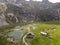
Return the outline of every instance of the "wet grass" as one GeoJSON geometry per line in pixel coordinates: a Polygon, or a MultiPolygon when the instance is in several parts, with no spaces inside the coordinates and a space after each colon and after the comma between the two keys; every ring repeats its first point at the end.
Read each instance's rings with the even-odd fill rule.
{"type": "MultiPolygon", "coordinates": [[[[27,30],[19,30],[19,32],[21,32],[21,33],[18,38],[20,38],[19,41],[17,43],[12,43],[12,42],[7,41],[7,38],[0,36],[0,45],[23,45],[22,38],[23,38],[23,35],[25,35],[25,33],[27,33],[27,30]],[[22,34],[24,34],[22,35],[22,34]]],[[[6,26],[6,27],[4,26],[4,30],[3,27],[1,28],[0,32],[3,32],[4,35],[6,32],[5,32],[5,29],[7,32],[8,30],[14,29],[15,26],[13,27],[13,26],[6,26]]],[[[18,31],[17,34],[18,34],[18,31]]],[[[9,32],[9,33],[11,33],[9,32]]],[[[16,34],[16,33],[15,33],[16,34]]],[[[13,36],[14,36],[14,35],[13,36]]]]}

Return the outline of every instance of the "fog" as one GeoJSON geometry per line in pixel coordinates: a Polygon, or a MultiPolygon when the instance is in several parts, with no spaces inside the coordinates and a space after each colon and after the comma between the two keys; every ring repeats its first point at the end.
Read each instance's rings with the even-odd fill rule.
{"type": "MultiPolygon", "coordinates": [[[[60,2],[60,0],[48,0],[53,3],[60,2]]],[[[32,0],[35,1],[43,1],[41,0],[32,0]]],[[[30,1],[28,0],[27,0],[25,1],[30,1]]]]}

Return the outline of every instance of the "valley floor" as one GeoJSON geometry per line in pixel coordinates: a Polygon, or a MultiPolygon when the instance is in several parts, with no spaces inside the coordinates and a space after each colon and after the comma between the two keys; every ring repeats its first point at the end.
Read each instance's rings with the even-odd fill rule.
{"type": "Polygon", "coordinates": [[[32,23],[33,27],[32,26],[30,31],[34,33],[35,34],[34,38],[30,39],[28,39],[26,40],[30,42],[30,45],[60,45],[60,25],[58,24],[52,24],[40,23],[36,23],[38,24],[33,24],[32,23]],[[48,36],[47,37],[40,34],[42,32],[46,32],[50,35],[48,36]],[[35,28],[36,29],[33,28],[34,26],[35,28]]]}
{"type": "MultiPolygon", "coordinates": [[[[25,40],[28,45],[60,45],[60,24],[50,24],[49,23],[47,24],[47,23],[34,23],[34,24],[29,24],[29,25],[24,26],[20,28],[19,29],[20,32],[24,35],[21,37],[21,39],[20,39],[21,41],[18,42],[18,43],[15,44],[7,41],[6,41],[6,39],[0,36],[0,45],[24,45],[23,43],[23,37],[28,34],[26,34],[26,31],[28,31],[34,33],[34,37],[33,38],[27,38],[25,37],[25,40]],[[49,36],[44,36],[40,34],[41,32],[47,32],[49,34],[49,36]],[[29,30],[28,30],[28,27],[29,27],[29,30]],[[22,44],[19,43],[22,42],[22,44]],[[26,31],[23,30],[26,30],[26,31]],[[20,30],[20,29],[22,29],[20,30]],[[22,32],[21,31],[22,31],[22,32]]],[[[13,34],[12,32],[12,37],[15,37],[16,35],[14,36],[15,33],[13,34]]],[[[22,35],[19,32],[18,35],[20,34],[20,36],[22,35]]],[[[18,28],[17,29],[16,28],[14,30],[18,30],[18,28]]],[[[9,32],[9,35],[11,36],[9,32]]],[[[18,36],[19,37],[19,36],[18,36]]],[[[25,45],[26,45],[26,44],[25,45]]]]}

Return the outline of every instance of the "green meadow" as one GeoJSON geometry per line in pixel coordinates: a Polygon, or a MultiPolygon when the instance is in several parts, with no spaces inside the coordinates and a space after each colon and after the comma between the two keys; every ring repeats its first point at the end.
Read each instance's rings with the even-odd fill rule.
{"type": "MultiPolygon", "coordinates": [[[[56,22],[55,24],[54,22],[50,22],[50,23],[33,23],[33,24],[29,24],[32,25],[32,27],[30,27],[30,31],[36,35],[33,38],[26,38],[26,41],[29,45],[60,45],[60,24],[56,22]],[[50,35],[46,37],[46,36],[41,35],[40,32],[47,32],[50,35]],[[35,27],[35,29],[33,29],[32,27],[35,27]]],[[[9,42],[6,40],[6,38],[0,36],[0,43],[1,45],[25,45],[23,44],[22,39],[23,37],[26,33],[25,33],[27,30],[25,31],[24,30],[20,30],[20,33],[21,31],[24,31],[24,32],[21,33],[25,34],[21,37],[20,41],[18,43],[14,44],[14,43],[9,42]]],[[[4,27],[0,29],[0,32],[6,31],[5,30],[8,31],[8,30],[11,30],[10,28],[13,28],[14,29],[14,27],[13,26],[5,27],[5,30],[3,29],[4,27]],[[7,29],[7,30],[6,29],[7,29]]],[[[28,27],[28,25],[27,26],[28,27]]],[[[19,29],[21,29],[19,28],[19,29]]],[[[18,33],[17,34],[18,34],[18,33]]],[[[13,36],[14,36],[14,35],[13,36]]]]}
{"type": "MultiPolygon", "coordinates": [[[[60,26],[57,22],[57,24],[49,23],[51,24],[47,23],[37,23],[33,26],[37,27],[34,29],[33,30],[31,26],[31,33],[32,31],[35,35],[34,38],[28,39],[26,40],[28,41],[30,45],[60,45],[60,26]],[[44,36],[41,35],[40,32],[46,32],[50,35],[48,37],[44,36]],[[52,29],[53,28],[55,29],[52,29]]],[[[32,25],[33,25],[33,24],[32,23],[32,25]]]]}

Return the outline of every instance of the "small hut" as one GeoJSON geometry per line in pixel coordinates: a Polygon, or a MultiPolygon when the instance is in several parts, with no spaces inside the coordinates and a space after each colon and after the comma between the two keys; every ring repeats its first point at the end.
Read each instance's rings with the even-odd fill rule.
{"type": "Polygon", "coordinates": [[[29,32],[26,37],[27,38],[33,38],[34,36],[35,35],[31,32],[29,32]]]}

